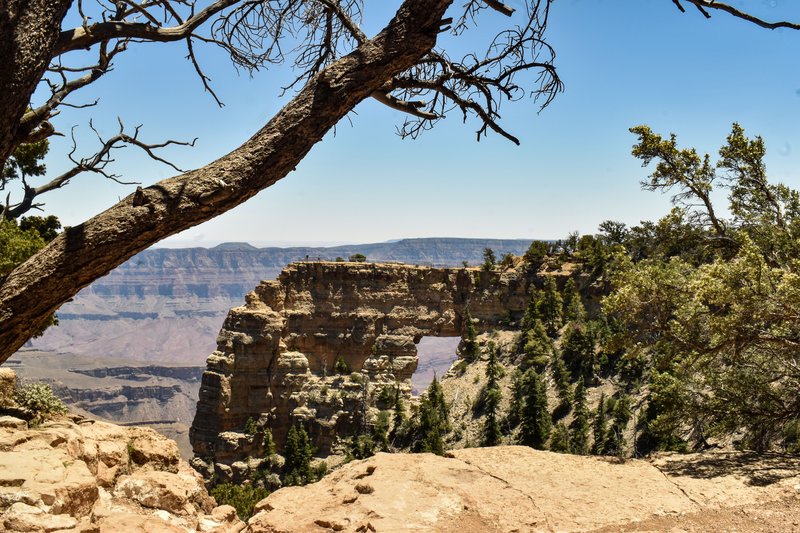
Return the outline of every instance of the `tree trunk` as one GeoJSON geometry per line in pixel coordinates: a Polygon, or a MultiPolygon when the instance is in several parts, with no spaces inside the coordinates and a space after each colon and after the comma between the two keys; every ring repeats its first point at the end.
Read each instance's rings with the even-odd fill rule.
{"type": "Polygon", "coordinates": [[[160,240],[212,218],[238,205],[285,176],[294,169],[317,141],[360,102],[392,78],[413,65],[434,46],[442,17],[453,0],[406,0],[388,26],[374,38],[319,73],[274,117],[255,135],[236,150],[203,168],[174,177],[137,191],[109,209],[78,226],[70,228],[10,274],[0,286],[0,364],[28,340],[42,321],[81,289],[134,255],[160,240]]]}
{"type": "Polygon", "coordinates": [[[0,168],[17,145],[16,138],[26,132],[18,132],[19,123],[30,102],[30,98],[49,64],[52,56],[52,52],[59,36],[61,23],[73,0],[0,0],[0,168]]]}

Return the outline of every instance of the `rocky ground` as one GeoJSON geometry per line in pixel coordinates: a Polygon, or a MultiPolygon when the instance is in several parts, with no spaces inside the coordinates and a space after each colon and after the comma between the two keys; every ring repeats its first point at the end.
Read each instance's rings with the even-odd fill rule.
{"type": "Polygon", "coordinates": [[[206,491],[201,477],[180,458],[176,444],[147,428],[125,428],[72,415],[48,421],[30,430],[25,421],[9,416],[0,417],[0,523],[5,531],[28,532],[54,531],[67,532],[135,532],[171,531],[236,532],[244,528],[231,506],[218,507],[206,491]]]}
{"type": "Polygon", "coordinates": [[[280,489],[261,502],[247,529],[251,532],[306,531],[427,531],[431,532],[596,531],[797,531],[800,514],[800,459],[781,456],[758,456],[739,453],[715,453],[703,455],[664,456],[652,461],[632,460],[620,463],[603,459],[536,451],[525,447],[510,446],[457,450],[444,457],[429,455],[380,454],[367,460],[350,463],[319,482],[305,487],[280,489]]]}

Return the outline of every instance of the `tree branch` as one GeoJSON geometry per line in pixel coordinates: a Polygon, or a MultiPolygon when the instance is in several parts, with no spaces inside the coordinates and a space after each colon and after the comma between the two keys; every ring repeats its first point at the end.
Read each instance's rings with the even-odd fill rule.
{"type": "Polygon", "coordinates": [[[73,50],[85,49],[104,41],[115,39],[140,39],[149,41],[166,42],[183,40],[190,35],[200,26],[221,11],[240,2],[242,0],[218,0],[177,26],[164,28],[148,23],[117,21],[106,21],[84,26],[61,32],[55,47],[53,57],[57,56],[73,50]]]}
{"type": "MultiPolygon", "coordinates": [[[[728,4],[714,0],[683,0],[695,6],[706,18],[710,18],[709,10],[717,10],[725,12],[733,16],[754,24],[765,29],[776,29],[783,28],[795,30],[800,30],[800,24],[795,22],[785,21],[770,22],[740,10],[728,4]]],[[[679,8],[681,12],[686,12],[680,3],[680,0],[672,0],[675,5],[679,8]]]]}
{"type": "Polygon", "coordinates": [[[294,169],[316,143],[360,102],[382,87],[393,77],[411,67],[432,49],[436,41],[440,21],[453,0],[405,0],[388,26],[376,36],[348,55],[329,65],[311,79],[293,99],[255,135],[236,150],[203,168],[165,180],[130,195],[114,206],[84,223],[68,229],[38,253],[14,270],[0,285],[0,363],[12,355],[61,304],[96,279],[155,242],[227,211],[283,178],[294,169]]]}

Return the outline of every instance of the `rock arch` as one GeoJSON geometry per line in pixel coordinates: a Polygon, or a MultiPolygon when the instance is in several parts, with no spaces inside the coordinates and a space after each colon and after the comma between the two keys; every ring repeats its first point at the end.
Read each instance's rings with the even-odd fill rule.
{"type": "Polygon", "coordinates": [[[318,450],[326,452],[336,434],[353,433],[361,422],[366,402],[368,408],[388,408],[380,404],[379,393],[384,386],[399,387],[403,395],[410,396],[410,379],[417,365],[416,343],[423,336],[458,336],[462,330],[463,316],[467,307],[481,330],[521,316],[527,304],[528,280],[517,270],[487,272],[476,268],[436,268],[387,263],[297,262],[284,269],[276,281],[264,281],[246,296],[246,305],[231,309],[219,334],[217,350],[208,357],[190,437],[196,457],[224,466],[263,452],[257,439],[242,432],[248,418],[270,425],[276,443],[281,444],[293,420],[306,420],[318,450]],[[334,366],[339,357],[362,378],[334,374],[334,366]]]}

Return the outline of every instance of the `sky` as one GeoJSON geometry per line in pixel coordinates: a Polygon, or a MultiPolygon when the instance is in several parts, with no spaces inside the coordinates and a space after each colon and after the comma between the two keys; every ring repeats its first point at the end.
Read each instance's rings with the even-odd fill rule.
{"type": "MultiPolygon", "coordinates": [[[[681,14],[670,0],[556,0],[545,39],[556,51],[555,64],[566,88],[545,111],[528,98],[502,105],[503,126],[522,141],[520,147],[494,134],[476,143],[477,122],[454,113],[416,140],[401,140],[395,132],[405,116],[374,101],[365,101],[317,145],[295,171],[238,208],[162,242],[158,246],[206,246],[228,241],[246,241],[258,245],[367,243],[414,237],[561,238],[572,232],[593,233],[601,221],[611,219],[631,224],[659,218],[669,210],[669,198],[638,187],[649,171],[629,154],[635,138],[627,128],[645,123],[661,134],[676,133],[680,144],[715,154],[736,120],[749,135],[762,135],[767,145],[767,166],[769,178],[800,189],[800,72],[795,63],[800,54],[800,31],[766,30],[717,12],[709,21],[692,8],[681,14]]],[[[195,148],[172,148],[163,153],[182,169],[198,168],[236,148],[259,129],[292,95],[278,96],[291,72],[278,68],[252,75],[237,72],[219,49],[200,48],[198,56],[224,106],[220,109],[202,88],[181,44],[137,44],[117,59],[115,70],[87,89],[74,94],[73,105],[99,100],[97,107],[65,110],[55,120],[56,128],[67,133],[75,126],[79,155],[93,149],[89,120],[105,135],[114,135],[118,116],[128,127],[142,124],[141,139],[152,142],[168,139],[197,140],[195,148]]],[[[60,191],[45,195],[46,213],[58,215],[65,225],[75,225],[107,208],[135,189],[85,174],[60,191]]],[[[118,152],[113,168],[123,179],[149,185],[176,173],[129,148],[118,152]]],[[[489,10],[481,16],[481,27],[456,41],[445,37],[441,44],[451,50],[479,49],[509,20],[489,10]]],[[[798,0],[754,0],[730,2],[766,19],[800,19],[798,0]]],[[[400,0],[367,1],[365,28],[371,36],[387,22],[400,0]]],[[[67,169],[70,135],[53,140],[47,162],[50,174],[67,169]]],[[[522,8],[522,0],[506,0],[509,5],[522,8]]]]}

